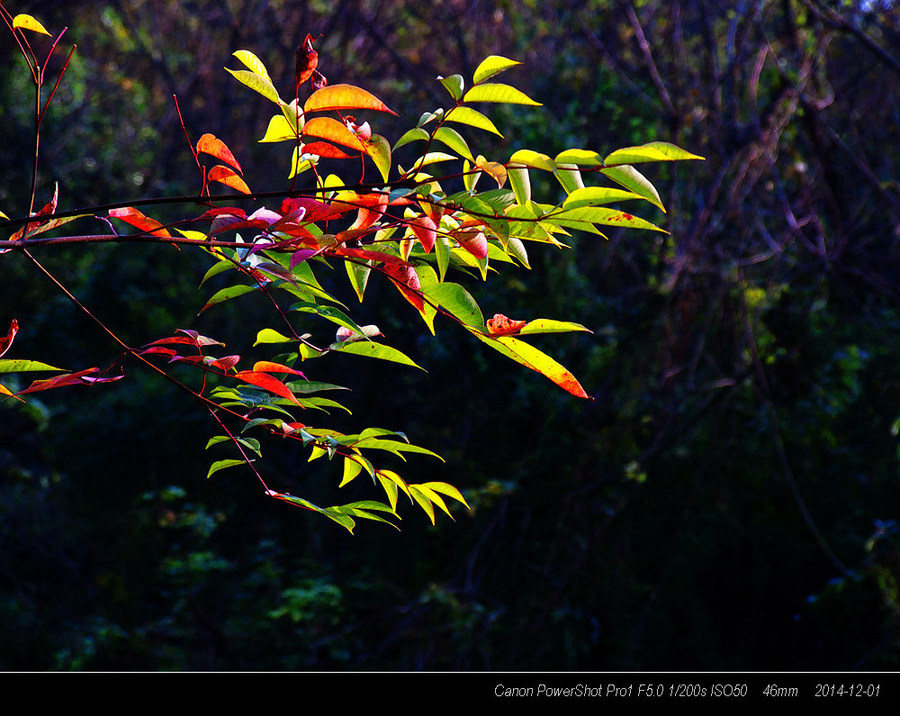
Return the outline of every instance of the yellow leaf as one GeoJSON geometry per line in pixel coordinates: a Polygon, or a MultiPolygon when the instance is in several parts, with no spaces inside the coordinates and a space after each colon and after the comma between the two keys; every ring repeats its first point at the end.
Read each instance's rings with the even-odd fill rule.
{"type": "Polygon", "coordinates": [[[26,29],[37,33],[44,34],[49,36],[50,34],[39,21],[30,15],[26,14],[19,14],[13,18],[13,29],[26,29]]]}

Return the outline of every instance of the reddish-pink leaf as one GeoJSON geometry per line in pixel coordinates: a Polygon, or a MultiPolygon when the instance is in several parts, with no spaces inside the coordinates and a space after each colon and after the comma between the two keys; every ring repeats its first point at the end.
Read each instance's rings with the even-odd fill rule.
{"type": "Polygon", "coordinates": [[[459,242],[461,246],[478,259],[484,259],[488,253],[488,242],[484,233],[480,225],[465,226],[465,225],[461,228],[450,233],[459,242]]]}
{"type": "Polygon", "coordinates": [[[242,173],[242,168],[230,150],[223,141],[214,136],[213,134],[207,133],[202,136],[198,141],[197,146],[197,152],[211,155],[242,173]]]}
{"type": "Polygon", "coordinates": [[[246,182],[231,169],[222,165],[218,165],[209,170],[208,180],[219,182],[235,190],[245,194],[250,194],[251,191],[246,182]]]}
{"type": "Polygon", "coordinates": [[[96,377],[100,372],[98,368],[94,367],[80,371],[61,375],[53,378],[42,380],[36,380],[26,389],[18,392],[19,395],[72,385],[76,385],[91,384],[101,382],[110,382],[121,379],[123,375],[108,377],[96,377]]]}
{"type": "Polygon", "coordinates": [[[109,217],[119,219],[139,229],[143,232],[150,233],[156,236],[170,238],[171,234],[156,220],[146,216],[138,210],[132,207],[124,207],[110,210],[109,217]]]}
{"type": "Polygon", "coordinates": [[[408,224],[422,245],[426,253],[430,252],[435,244],[437,233],[436,231],[437,227],[433,218],[427,215],[411,220],[408,224]]]}
{"type": "Polygon", "coordinates": [[[487,328],[490,335],[508,335],[517,333],[529,322],[522,320],[514,320],[510,319],[504,315],[498,313],[487,321],[487,328]]]}
{"type": "Polygon", "coordinates": [[[304,112],[356,109],[367,109],[397,114],[391,110],[379,99],[365,90],[348,84],[336,84],[324,87],[313,93],[304,104],[304,112]]]}

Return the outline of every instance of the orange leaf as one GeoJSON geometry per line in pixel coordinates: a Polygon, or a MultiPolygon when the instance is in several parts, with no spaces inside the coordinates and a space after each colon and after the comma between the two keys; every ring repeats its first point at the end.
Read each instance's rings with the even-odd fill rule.
{"type": "Polygon", "coordinates": [[[295,375],[303,376],[303,373],[297,370],[283,364],[269,361],[259,361],[254,364],[253,369],[254,372],[266,372],[287,373],[295,375]]]}
{"type": "Polygon", "coordinates": [[[242,173],[241,166],[223,141],[208,132],[202,136],[197,144],[197,152],[211,155],[242,173]]]}
{"type": "Polygon", "coordinates": [[[2,357],[9,349],[19,329],[18,323],[16,319],[12,319],[10,322],[7,335],[1,338],[0,339],[0,357],[2,357]]]}
{"type": "Polygon", "coordinates": [[[146,216],[137,209],[130,207],[124,207],[110,210],[109,215],[112,218],[117,218],[139,229],[143,232],[149,233],[161,237],[171,237],[171,234],[156,220],[146,216]]]}
{"type": "Polygon", "coordinates": [[[242,178],[229,168],[222,165],[218,165],[209,170],[208,176],[209,181],[215,181],[226,185],[235,190],[248,195],[252,192],[242,178]]]}
{"type": "Polygon", "coordinates": [[[321,88],[308,97],[304,105],[304,112],[355,109],[366,109],[386,112],[396,114],[385,105],[380,99],[363,89],[347,84],[336,84],[321,88]]]}
{"type": "Polygon", "coordinates": [[[279,396],[299,404],[298,400],[286,385],[279,380],[264,372],[254,371],[240,371],[234,376],[245,382],[264,389],[279,396]]]}
{"type": "Polygon", "coordinates": [[[356,135],[344,124],[330,117],[318,117],[308,120],[303,128],[302,133],[304,137],[309,136],[325,139],[361,152],[365,152],[365,148],[356,135]]]}

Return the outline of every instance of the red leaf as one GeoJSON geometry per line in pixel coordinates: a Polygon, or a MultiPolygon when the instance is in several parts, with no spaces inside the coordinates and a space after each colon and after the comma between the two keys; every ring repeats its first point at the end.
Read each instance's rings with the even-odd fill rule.
{"type": "Polygon", "coordinates": [[[313,39],[311,34],[307,34],[302,44],[297,46],[295,61],[295,82],[297,88],[306,81],[310,79],[318,66],[318,54],[313,45],[313,39]]]}
{"type": "Polygon", "coordinates": [[[124,375],[115,376],[103,378],[93,376],[100,373],[99,368],[96,367],[76,372],[69,373],[45,380],[35,380],[26,390],[19,391],[18,395],[71,385],[90,384],[101,382],[110,382],[121,379],[124,375]]]}
{"type": "Polygon", "coordinates": [[[311,154],[326,158],[345,159],[351,158],[351,156],[344,152],[339,148],[325,142],[316,141],[303,145],[303,153],[311,154]]]}
{"type": "MultiPolygon", "coordinates": [[[[56,210],[58,199],[58,182],[55,186],[53,198],[38,211],[34,216],[41,216],[52,215],[56,210]]],[[[21,228],[10,237],[10,240],[16,241],[26,236],[41,225],[41,222],[31,222],[21,228]]]]}
{"type": "Polygon", "coordinates": [[[234,376],[245,382],[264,389],[279,396],[299,404],[298,400],[286,385],[279,380],[264,372],[252,371],[240,371],[234,376]]]}
{"type": "Polygon", "coordinates": [[[242,173],[242,168],[230,150],[223,141],[214,136],[213,134],[207,133],[202,136],[197,144],[197,152],[211,155],[242,173]]]}
{"type": "Polygon", "coordinates": [[[0,338],[0,357],[2,357],[8,350],[11,346],[19,327],[18,323],[16,319],[11,319],[7,333],[5,337],[0,338]]]}
{"type": "Polygon", "coordinates": [[[171,238],[171,234],[156,220],[146,216],[137,209],[130,207],[117,208],[109,211],[110,218],[117,218],[139,229],[143,232],[150,233],[156,236],[171,238]]]}

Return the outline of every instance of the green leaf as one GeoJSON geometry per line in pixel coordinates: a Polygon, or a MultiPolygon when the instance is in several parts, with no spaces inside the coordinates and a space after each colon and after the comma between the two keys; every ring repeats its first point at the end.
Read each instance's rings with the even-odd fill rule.
{"type": "Polygon", "coordinates": [[[594,206],[626,200],[643,199],[647,198],[630,191],[607,187],[585,187],[575,190],[569,194],[561,206],[567,209],[588,206],[594,206]]]}
{"type": "Polygon", "coordinates": [[[519,331],[519,335],[532,334],[570,332],[578,331],[591,332],[591,331],[579,323],[540,318],[531,320],[523,327],[519,331]]]}
{"type": "Polygon", "coordinates": [[[425,130],[419,127],[408,130],[395,142],[393,149],[395,150],[404,145],[416,141],[428,141],[430,137],[429,133],[425,130]]]}
{"type": "Polygon", "coordinates": [[[248,50],[237,50],[232,55],[241,62],[255,74],[271,83],[271,78],[263,62],[252,52],[248,50]]]}
{"type": "Polygon", "coordinates": [[[215,473],[223,469],[239,465],[245,464],[243,460],[235,459],[225,459],[213,463],[208,471],[207,478],[211,477],[215,473]]]}
{"type": "Polygon", "coordinates": [[[258,331],[256,340],[253,345],[273,343],[282,343],[295,341],[296,339],[285,336],[277,331],[267,328],[258,331]]]}
{"type": "Polygon", "coordinates": [[[239,81],[249,87],[274,103],[280,105],[281,101],[276,89],[269,79],[253,72],[245,70],[235,70],[224,68],[239,81]]]}
{"type": "Polygon", "coordinates": [[[472,81],[476,84],[480,83],[511,67],[521,64],[520,62],[496,55],[491,55],[484,59],[475,70],[472,81]]]}
{"type": "Polygon", "coordinates": [[[521,149],[514,153],[507,164],[508,168],[520,165],[552,172],[557,168],[554,161],[544,154],[527,149],[521,149]]]}
{"type": "Polygon", "coordinates": [[[507,176],[516,198],[516,202],[521,205],[527,204],[531,199],[531,186],[528,168],[522,167],[507,168],[507,176]]]}
{"type": "Polygon", "coordinates": [[[348,342],[332,344],[331,350],[336,352],[352,354],[394,362],[423,369],[403,353],[395,348],[371,341],[356,341],[354,342],[348,342]]]}
{"type": "Polygon", "coordinates": [[[461,285],[454,283],[442,283],[422,286],[423,293],[427,298],[435,302],[445,310],[463,323],[475,327],[484,326],[484,318],[481,310],[472,295],[461,285]]]}
{"type": "Polygon", "coordinates": [[[484,83],[472,87],[464,96],[464,102],[484,102],[541,106],[541,104],[535,101],[519,90],[509,85],[496,83],[484,83]]]}
{"type": "Polygon", "coordinates": [[[511,336],[491,336],[471,328],[470,332],[486,344],[515,361],[543,375],[560,387],[577,397],[585,398],[589,397],[575,377],[566,369],[552,358],[533,346],[511,336]]]}
{"type": "Polygon", "coordinates": [[[0,373],[11,373],[41,371],[62,371],[62,369],[37,361],[22,359],[0,359],[0,373]]]}
{"type": "Polygon", "coordinates": [[[633,167],[625,166],[600,168],[601,173],[620,185],[640,196],[663,211],[665,210],[658,192],[649,180],[633,167]]]}
{"type": "Polygon", "coordinates": [[[223,302],[257,290],[257,286],[251,286],[242,284],[224,288],[215,293],[203,307],[200,311],[200,314],[212,306],[223,302]]]}
{"type": "Polygon", "coordinates": [[[644,162],[672,161],[685,160],[700,160],[704,158],[688,152],[670,143],[664,142],[653,142],[642,145],[624,148],[615,151],[606,157],[605,165],[627,165],[644,162]]]}
{"type": "Polygon", "coordinates": [[[583,180],[577,166],[573,164],[557,164],[554,174],[567,193],[570,194],[578,189],[584,188],[583,180]]]}
{"type": "Polygon", "coordinates": [[[568,149],[558,154],[555,159],[556,164],[568,164],[591,167],[602,166],[604,162],[597,152],[580,149],[568,149]]]}
{"type": "Polygon", "coordinates": [[[623,211],[606,207],[585,206],[573,209],[566,209],[552,213],[546,217],[549,221],[560,222],[583,222],[594,224],[610,225],[631,228],[659,231],[663,230],[650,222],[623,211]]]}
{"type": "Polygon", "coordinates": [[[391,150],[389,142],[382,135],[373,134],[366,146],[366,151],[376,166],[385,182],[387,182],[391,166],[391,150]]]}
{"type": "Polygon", "coordinates": [[[447,90],[455,101],[459,101],[461,99],[464,89],[464,79],[460,74],[455,74],[448,77],[440,77],[438,78],[441,83],[447,90]]]}
{"type": "Polygon", "coordinates": [[[434,139],[441,142],[455,151],[460,155],[473,163],[475,159],[464,138],[455,130],[446,126],[442,126],[435,131],[434,135],[434,139]]]}
{"type": "Polygon", "coordinates": [[[469,107],[460,106],[450,110],[444,117],[445,121],[460,123],[475,127],[492,133],[502,138],[503,136],[489,118],[482,113],[469,107]]]}

